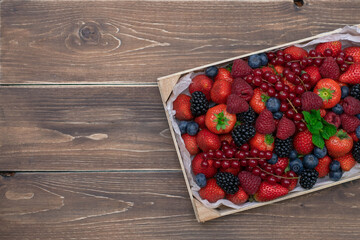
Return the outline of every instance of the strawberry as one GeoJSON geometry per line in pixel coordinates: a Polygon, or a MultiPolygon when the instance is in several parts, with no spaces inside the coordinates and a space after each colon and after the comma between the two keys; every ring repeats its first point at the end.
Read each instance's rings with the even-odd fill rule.
{"type": "Polygon", "coordinates": [[[318,164],[315,168],[315,169],[319,174],[318,178],[319,177],[320,178],[324,177],[328,175],[330,171],[329,166],[332,161],[332,160],[327,154],[325,157],[318,159],[318,164]]]}
{"type": "Polygon", "coordinates": [[[239,176],[240,185],[247,194],[252,195],[257,192],[261,183],[261,178],[258,176],[256,176],[251,173],[246,171],[243,171],[239,173],[238,178],[239,176]]]}
{"type": "Polygon", "coordinates": [[[260,184],[259,190],[255,193],[254,198],[256,201],[261,202],[270,201],[274,199],[278,198],[285,195],[289,192],[287,188],[284,187],[279,184],[273,184],[273,185],[265,181],[260,184]]]}
{"type": "Polygon", "coordinates": [[[324,78],[329,78],[334,80],[338,80],[340,75],[340,69],[338,65],[333,57],[326,57],[323,62],[321,66],[319,67],[319,71],[323,79],[324,78]]]}
{"type": "Polygon", "coordinates": [[[312,135],[307,129],[306,131],[300,132],[296,135],[293,141],[293,144],[296,151],[300,154],[304,155],[309,154],[313,151],[314,145],[312,141],[312,135]]]}
{"type": "Polygon", "coordinates": [[[197,75],[197,76],[193,78],[191,83],[189,86],[189,90],[190,94],[191,94],[197,91],[200,91],[204,93],[208,101],[209,99],[210,101],[210,92],[213,85],[213,81],[210,78],[203,74],[199,75],[197,75]]]}
{"type": "Polygon", "coordinates": [[[326,79],[321,79],[316,85],[313,91],[321,97],[323,101],[323,108],[331,108],[335,106],[340,101],[341,97],[341,89],[338,83],[333,80],[329,78],[324,78],[326,79]]]}
{"type": "Polygon", "coordinates": [[[328,112],[324,109],[320,109],[320,115],[321,117],[325,117],[325,116],[327,113],[328,112]]]}
{"type": "Polygon", "coordinates": [[[234,128],[236,121],[236,116],[235,114],[231,114],[226,110],[227,106],[224,104],[219,104],[214,107],[210,108],[207,112],[205,118],[205,124],[208,129],[212,132],[218,134],[223,134],[228,133],[234,128]]]}
{"type": "Polygon", "coordinates": [[[191,105],[190,101],[191,97],[187,95],[183,94],[180,94],[173,103],[173,108],[176,112],[175,117],[179,120],[190,120],[194,118],[191,112],[191,108],[190,110],[191,105]]]}
{"type": "Polygon", "coordinates": [[[218,74],[216,75],[214,79],[215,81],[222,80],[229,81],[227,82],[233,83],[234,80],[232,76],[231,75],[231,74],[227,69],[223,68],[219,68],[218,70],[218,74]]]}
{"type": "Polygon", "coordinates": [[[302,60],[302,59],[307,57],[308,55],[307,51],[299,47],[293,46],[291,46],[284,49],[284,54],[288,54],[291,55],[293,60],[302,60]]]}
{"type": "Polygon", "coordinates": [[[277,162],[275,164],[271,165],[274,170],[277,168],[279,168],[283,171],[286,171],[284,170],[288,167],[289,163],[289,159],[287,158],[281,158],[279,157],[277,162]]]}
{"type": "Polygon", "coordinates": [[[284,84],[285,84],[290,88],[291,92],[294,92],[296,87],[296,85],[295,85],[289,81],[284,77],[283,76],[282,80],[284,84]]]}
{"type": "Polygon", "coordinates": [[[254,89],[254,93],[250,101],[250,105],[257,114],[258,112],[258,114],[263,111],[266,107],[265,103],[270,97],[259,88],[255,88],[257,89],[254,89]]]}
{"type": "Polygon", "coordinates": [[[227,199],[233,203],[238,205],[244,203],[248,200],[249,197],[245,191],[240,187],[239,186],[239,191],[234,194],[228,194],[226,195],[226,199],[227,199]]]}
{"type": "Polygon", "coordinates": [[[266,67],[262,67],[261,69],[262,73],[268,72],[276,74],[275,73],[275,72],[273,68],[265,66],[266,67]]]}
{"type": "Polygon", "coordinates": [[[201,115],[197,117],[194,119],[194,123],[195,121],[199,126],[200,130],[201,129],[205,128],[205,115],[201,115]]]}
{"type": "Polygon", "coordinates": [[[324,120],[331,124],[332,124],[337,128],[339,128],[341,124],[341,121],[340,116],[331,111],[330,111],[325,115],[324,120]]]}
{"type": "Polygon", "coordinates": [[[276,74],[281,75],[283,73],[284,67],[280,65],[275,65],[277,66],[274,66],[276,72],[274,73],[278,73],[276,74]]]}
{"type": "Polygon", "coordinates": [[[309,66],[305,68],[304,71],[310,75],[310,82],[311,86],[315,86],[318,81],[322,78],[318,67],[316,66],[309,66]]]}
{"type": "Polygon", "coordinates": [[[348,171],[352,169],[356,164],[356,160],[354,158],[351,153],[347,153],[347,154],[341,157],[334,159],[340,162],[341,169],[344,171],[348,171]]]}
{"type": "Polygon", "coordinates": [[[316,93],[309,91],[305,92],[301,95],[301,101],[302,109],[306,111],[309,111],[313,109],[318,109],[323,106],[323,101],[321,97],[319,97],[316,93]]]}
{"type": "Polygon", "coordinates": [[[332,50],[332,56],[335,57],[340,53],[342,45],[340,41],[333,41],[331,42],[320,43],[316,46],[315,50],[317,53],[321,53],[323,56],[325,50],[328,49],[332,50]]]}
{"type": "Polygon", "coordinates": [[[191,155],[196,155],[199,151],[199,149],[196,142],[196,136],[192,136],[186,133],[182,135],[182,138],[184,141],[186,149],[188,150],[191,155]]]}
{"type": "Polygon", "coordinates": [[[274,147],[274,138],[272,135],[268,134],[261,134],[257,132],[256,133],[253,138],[249,141],[251,148],[255,148],[259,150],[260,151],[273,151],[274,147]]]}
{"type": "Polygon", "coordinates": [[[353,146],[353,139],[343,130],[338,130],[336,134],[328,139],[329,140],[325,140],[325,144],[327,148],[328,152],[328,153],[331,157],[335,157],[335,158],[344,156],[345,155],[349,152],[350,152],[353,146]]]}
{"type": "Polygon", "coordinates": [[[233,94],[230,94],[227,100],[227,108],[226,108],[228,112],[234,114],[248,111],[249,107],[249,104],[242,98],[237,95],[233,94]]]}
{"type": "Polygon", "coordinates": [[[245,81],[241,78],[236,78],[233,83],[231,93],[236,95],[242,98],[247,101],[249,101],[252,97],[254,94],[254,92],[251,86],[245,81]]]}
{"type": "Polygon", "coordinates": [[[284,140],[295,134],[296,128],[294,122],[284,116],[280,119],[280,120],[277,126],[277,130],[276,137],[282,140],[284,140]]]}
{"type": "Polygon", "coordinates": [[[223,134],[219,135],[220,141],[222,141],[220,142],[225,141],[230,144],[233,139],[232,140],[232,136],[231,133],[226,133],[228,134],[223,134]]]}
{"type": "Polygon", "coordinates": [[[259,115],[257,119],[256,118],[255,128],[257,132],[264,134],[269,134],[275,131],[275,127],[276,129],[275,123],[272,112],[266,109],[264,109],[259,115]]]}
{"type": "Polygon", "coordinates": [[[238,78],[238,77],[242,78],[248,75],[253,71],[251,67],[245,61],[241,59],[238,59],[233,62],[233,64],[231,74],[233,77],[234,78],[238,78]]]}
{"type": "Polygon", "coordinates": [[[353,97],[349,96],[343,99],[342,106],[344,110],[345,113],[349,115],[355,115],[360,113],[360,101],[353,97]]]}
{"type": "Polygon", "coordinates": [[[356,135],[356,132],[351,132],[353,133],[349,133],[349,134],[353,140],[354,142],[358,142],[359,140],[356,135]]]}
{"type": "Polygon", "coordinates": [[[203,157],[203,153],[200,153],[196,155],[192,161],[192,165],[191,163],[193,174],[196,175],[200,173],[202,173],[207,177],[205,178],[210,178],[214,176],[217,172],[217,169],[213,166],[214,160],[210,159],[205,161],[209,162],[207,167],[203,167],[202,164],[202,162],[206,159],[203,157]]]}
{"type": "Polygon", "coordinates": [[[339,81],[344,83],[355,84],[360,83],[360,62],[356,63],[355,63],[349,66],[348,70],[340,76],[339,81]]]}
{"type": "Polygon", "coordinates": [[[353,47],[348,47],[344,49],[344,54],[345,52],[346,56],[352,56],[354,60],[355,63],[360,63],[360,47],[356,46],[351,46],[353,47]]]}
{"type": "Polygon", "coordinates": [[[231,167],[224,169],[225,168],[220,168],[220,172],[228,172],[234,175],[235,176],[237,176],[239,173],[241,169],[240,165],[239,167],[233,168],[235,167],[231,167]]]}
{"type": "Polygon", "coordinates": [[[201,198],[207,200],[211,203],[214,203],[221,199],[222,199],[226,196],[225,191],[218,186],[215,179],[214,178],[207,180],[207,185],[199,190],[199,194],[201,198]]]}
{"type": "Polygon", "coordinates": [[[346,132],[354,132],[359,125],[360,125],[360,121],[356,116],[352,116],[344,113],[340,116],[342,127],[346,132]]]}
{"type": "Polygon", "coordinates": [[[214,134],[206,128],[199,131],[196,137],[196,141],[199,147],[202,151],[207,152],[210,150],[214,150],[213,151],[217,150],[221,147],[221,143],[218,135],[214,134]]]}
{"type": "Polygon", "coordinates": [[[219,81],[215,81],[212,88],[210,92],[210,94],[212,101],[219,104],[226,103],[228,97],[231,93],[231,83],[225,80],[217,80],[219,81]]]}

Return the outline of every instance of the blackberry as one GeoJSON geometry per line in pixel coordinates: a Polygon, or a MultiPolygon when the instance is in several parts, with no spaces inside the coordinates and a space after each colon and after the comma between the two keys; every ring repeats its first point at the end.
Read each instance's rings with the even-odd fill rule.
{"type": "Polygon", "coordinates": [[[290,136],[288,139],[282,140],[278,138],[275,139],[275,146],[274,151],[278,156],[279,157],[289,157],[290,153],[293,149],[293,140],[290,136]]]}
{"type": "Polygon", "coordinates": [[[254,136],[256,132],[254,127],[251,125],[246,123],[235,127],[232,132],[232,137],[237,147],[239,147],[241,146],[248,141],[254,136]]]}
{"type": "Polygon", "coordinates": [[[307,169],[303,170],[300,176],[300,185],[305,189],[311,189],[315,184],[319,175],[319,173],[314,169],[307,169]]]}
{"type": "Polygon", "coordinates": [[[193,93],[190,101],[191,105],[191,110],[192,114],[196,117],[205,114],[209,108],[209,103],[206,98],[205,94],[199,91],[197,91],[193,93]]]}
{"type": "Polygon", "coordinates": [[[239,183],[239,178],[230,173],[226,172],[220,172],[215,175],[215,177],[217,185],[221,188],[228,194],[234,194],[238,191],[240,182],[239,183]]]}
{"type": "Polygon", "coordinates": [[[353,86],[351,90],[350,95],[359,100],[360,100],[360,84],[357,84],[353,86]]]}
{"type": "Polygon", "coordinates": [[[359,163],[360,163],[360,141],[356,142],[356,143],[353,148],[352,154],[355,160],[359,163]]]}
{"type": "Polygon", "coordinates": [[[250,106],[248,110],[248,111],[241,113],[236,114],[237,120],[238,121],[240,121],[242,123],[248,123],[250,124],[254,122],[256,117],[256,113],[254,111],[250,106]]]}

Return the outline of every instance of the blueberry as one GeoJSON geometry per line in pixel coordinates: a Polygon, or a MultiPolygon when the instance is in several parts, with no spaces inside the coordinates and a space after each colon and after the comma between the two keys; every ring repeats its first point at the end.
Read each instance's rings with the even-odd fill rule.
{"type": "Polygon", "coordinates": [[[205,75],[209,77],[210,78],[215,78],[215,77],[218,73],[218,68],[214,66],[210,66],[212,67],[208,67],[205,71],[205,75]]]}
{"type": "Polygon", "coordinates": [[[262,54],[259,54],[261,62],[262,67],[263,66],[267,65],[268,61],[268,58],[266,54],[264,53],[260,53],[262,54]]]}
{"type": "Polygon", "coordinates": [[[267,161],[269,164],[276,164],[278,160],[278,156],[274,153],[272,154],[272,158],[267,161]]]}
{"type": "Polygon", "coordinates": [[[342,86],[341,89],[341,99],[342,99],[348,96],[350,92],[349,88],[346,86],[342,86]]]}
{"type": "Polygon", "coordinates": [[[291,161],[289,165],[291,170],[295,172],[296,174],[300,174],[303,170],[303,165],[302,161],[298,158],[294,159],[293,161],[291,161]]]}
{"type": "Polygon", "coordinates": [[[318,158],[322,158],[326,156],[327,152],[327,149],[324,145],[323,149],[321,149],[317,147],[314,148],[314,155],[318,158]]]}
{"type": "Polygon", "coordinates": [[[342,175],[343,174],[341,170],[337,170],[339,171],[330,171],[329,176],[330,180],[335,181],[337,181],[341,179],[342,175]]]}
{"type": "Polygon", "coordinates": [[[217,103],[210,101],[209,104],[209,108],[211,108],[217,105],[217,103]]]}
{"type": "Polygon", "coordinates": [[[334,113],[339,115],[343,113],[343,108],[340,104],[336,104],[332,109],[332,110],[334,113]]]}
{"type": "Polygon", "coordinates": [[[280,108],[281,103],[280,100],[274,97],[269,98],[266,102],[266,108],[273,113],[278,112],[280,108]]]}
{"type": "Polygon", "coordinates": [[[289,155],[290,160],[293,160],[297,158],[297,154],[298,155],[296,150],[292,150],[289,155]]]}
{"type": "Polygon", "coordinates": [[[205,175],[202,173],[200,173],[196,175],[195,180],[198,186],[202,188],[206,186],[207,183],[205,175]]]}
{"type": "Polygon", "coordinates": [[[310,169],[314,169],[318,164],[318,158],[312,154],[309,154],[305,156],[303,160],[303,164],[305,168],[310,169]]]}
{"type": "Polygon", "coordinates": [[[259,55],[255,54],[256,55],[251,55],[248,60],[248,65],[252,68],[259,68],[261,65],[261,59],[259,55]]]}
{"type": "Polygon", "coordinates": [[[340,162],[336,160],[334,160],[330,163],[329,167],[330,171],[336,171],[340,170],[340,162]]]}
{"type": "Polygon", "coordinates": [[[283,114],[282,112],[276,112],[273,114],[273,118],[278,120],[282,118],[283,114]]]}
{"type": "Polygon", "coordinates": [[[359,125],[356,129],[356,135],[359,140],[360,138],[360,127],[359,125]]]}
{"type": "Polygon", "coordinates": [[[181,134],[185,134],[186,132],[187,126],[189,122],[185,121],[180,121],[179,126],[181,133],[181,134]]]}
{"type": "Polygon", "coordinates": [[[199,125],[195,122],[189,122],[187,126],[186,130],[189,135],[194,136],[198,133],[199,127],[199,125]]]}

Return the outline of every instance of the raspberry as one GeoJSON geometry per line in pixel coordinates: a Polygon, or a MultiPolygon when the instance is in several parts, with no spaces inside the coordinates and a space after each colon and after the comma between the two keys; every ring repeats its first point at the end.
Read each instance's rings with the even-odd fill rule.
{"type": "Polygon", "coordinates": [[[252,195],[256,193],[261,183],[261,178],[258,176],[256,176],[251,173],[246,171],[243,171],[239,173],[238,177],[240,181],[241,186],[246,193],[250,195],[252,195]]]}
{"type": "Polygon", "coordinates": [[[319,67],[319,71],[323,79],[324,78],[330,78],[334,80],[338,80],[340,75],[340,70],[338,65],[333,57],[327,57],[323,62],[321,66],[319,67]]]}
{"type": "Polygon", "coordinates": [[[229,113],[234,114],[245,112],[247,112],[249,109],[249,105],[244,99],[239,97],[238,95],[232,94],[228,97],[227,101],[227,105],[226,109],[229,113]]]}
{"type": "Polygon", "coordinates": [[[343,107],[345,113],[349,115],[355,115],[360,113],[360,101],[354,97],[348,96],[343,101],[342,107],[343,107]]]}
{"type": "Polygon", "coordinates": [[[289,119],[285,117],[282,117],[277,126],[277,130],[276,137],[282,140],[284,140],[288,138],[294,134],[296,130],[296,128],[294,122],[289,119]]]}
{"type": "Polygon", "coordinates": [[[340,116],[341,120],[342,127],[346,132],[351,133],[349,132],[354,132],[359,125],[360,125],[360,121],[356,116],[352,116],[344,113],[340,116]]]}
{"type": "Polygon", "coordinates": [[[269,134],[275,131],[275,127],[276,128],[272,113],[268,110],[266,109],[261,112],[256,121],[255,126],[256,131],[262,134],[269,134]]]}
{"type": "Polygon", "coordinates": [[[241,78],[236,78],[232,86],[231,93],[237,95],[247,101],[249,101],[252,97],[254,93],[253,89],[252,88],[246,81],[241,78]]]}
{"type": "Polygon", "coordinates": [[[309,111],[313,109],[320,109],[320,106],[321,108],[323,104],[323,100],[317,94],[313,92],[307,91],[301,95],[301,99],[302,109],[306,111],[309,111]]]}
{"type": "Polygon", "coordinates": [[[331,124],[335,125],[337,129],[341,125],[341,121],[340,116],[331,111],[330,111],[325,115],[324,120],[331,124]]]}
{"type": "Polygon", "coordinates": [[[240,77],[244,77],[248,75],[252,72],[252,68],[243,60],[242,59],[238,59],[234,61],[232,68],[231,75],[235,78],[240,77]]]}

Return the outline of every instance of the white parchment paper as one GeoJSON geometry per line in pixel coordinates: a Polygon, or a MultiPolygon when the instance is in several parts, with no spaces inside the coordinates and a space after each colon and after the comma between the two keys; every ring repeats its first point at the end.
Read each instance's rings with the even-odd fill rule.
{"type": "MultiPolygon", "coordinates": [[[[198,192],[200,188],[194,181],[194,175],[191,169],[191,163],[193,156],[190,156],[189,152],[187,151],[178,126],[179,121],[175,119],[175,110],[173,110],[173,103],[177,96],[182,93],[185,94],[190,95],[188,89],[192,79],[197,75],[204,73],[190,73],[182,77],[174,87],[172,96],[170,98],[167,104],[167,109],[176,137],[177,142],[183,159],[186,172],[194,197],[204,204],[207,208],[216,208],[223,205],[236,209],[240,209],[249,206],[259,204],[255,202],[248,202],[241,205],[236,205],[225,199],[220,200],[215,203],[210,203],[206,200],[201,199],[198,192]]],[[[350,46],[360,46],[360,28],[352,26],[346,26],[338,31],[340,32],[328,36],[319,38],[304,44],[297,44],[296,46],[302,47],[307,50],[314,49],[316,44],[324,42],[341,40],[343,48],[350,46]]],[[[358,164],[349,171],[344,173],[342,179],[346,179],[358,175],[360,172],[360,164],[358,164]]],[[[316,188],[327,184],[332,183],[328,176],[318,180],[314,188],[316,188]]],[[[292,192],[304,191],[305,190],[298,185],[292,192]]]]}

